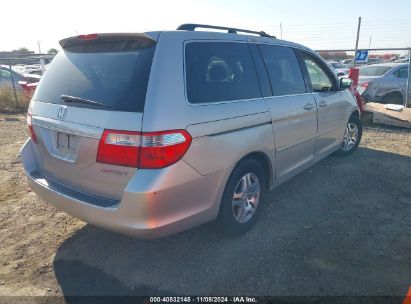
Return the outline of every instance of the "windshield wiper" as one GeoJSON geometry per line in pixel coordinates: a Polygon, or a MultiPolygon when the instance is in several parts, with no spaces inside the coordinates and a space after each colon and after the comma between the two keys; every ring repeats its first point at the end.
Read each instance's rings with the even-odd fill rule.
{"type": "Polygon", "coordinates": [[[64,101],[68,103],[71,102],[73,102],[85,104],[96,106],[98,107],[111,108],[110,106],[106,105],[103,104],[97,101],[90,100],[78,97],[66,95],[61,95],[60,98],[64,101]]]}

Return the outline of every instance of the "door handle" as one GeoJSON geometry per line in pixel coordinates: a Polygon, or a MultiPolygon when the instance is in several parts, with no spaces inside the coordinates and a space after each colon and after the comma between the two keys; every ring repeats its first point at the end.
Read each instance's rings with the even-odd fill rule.
{"type": "Polygon", "coordinates": [[[310,109],[314,108],[314,104],[310,103],[307,103],[303,108],[306,110],[312,110],[310,109]]]}
{"type": "Polygon", "coordinates": [[[327,102],[323,100],[319,103],[320,108],[321,107],[323,107],[327,106],[327,102]]]}

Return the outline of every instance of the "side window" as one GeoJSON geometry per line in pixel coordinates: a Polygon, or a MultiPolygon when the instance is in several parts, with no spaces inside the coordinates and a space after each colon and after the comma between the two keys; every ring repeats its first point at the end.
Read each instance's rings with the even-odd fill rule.
{"type": "Polygon", "coordinates": [[[190,103],[206,103],[247,99],[262,97],[255,69],[250,52],[246,43],[226,42],[191,42],[186,45],[185,53],[187,98],[190,103]]]}
{"type": "Polygon", "coordinates": [[[311,58],[303,54],[303,58],[306,65],[311,82],[313,92],[321,92],[328,91],[333,87],[333,83],[327,74],[319,64],[311,58]]]}
{"type": "Polygon", "coordinates": [[[394,73],[396,77],[397,76],[399,78],[408,78],[408,68],[404,67],[405,68],[401,68],[394,73]]]}
{"type": "Polygon", "coordinates": [[[265,45],[260,45],[260,49],[268,72],[274,96],[297,94],[306,93],[306,88],[302,72],[296,56],[293,49],[288,47],[265,45]]]}

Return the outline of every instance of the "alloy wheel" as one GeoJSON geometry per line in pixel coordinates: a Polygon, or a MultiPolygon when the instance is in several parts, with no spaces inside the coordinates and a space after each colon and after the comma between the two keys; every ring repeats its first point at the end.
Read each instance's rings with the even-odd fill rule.
{"type": "Polygon", "coordinates": [[[256,174],[252,173],[247,173],[241,177],[236,186],[234,192],[232,200],[232,209],[235,220],[240,223],[245,223],[249,221],[253,216],[257,208],[260,199],[261,191],[261,187],[260,182],[256,174]]]}
{"type": "Polygon", "coordinates": [[[342,146],[342,150],[345,151],[350,151],[355,145],[358,139],[358,128],[356,124],[351,122],[350,121],[347,125],[344,136],[342,146]]]}

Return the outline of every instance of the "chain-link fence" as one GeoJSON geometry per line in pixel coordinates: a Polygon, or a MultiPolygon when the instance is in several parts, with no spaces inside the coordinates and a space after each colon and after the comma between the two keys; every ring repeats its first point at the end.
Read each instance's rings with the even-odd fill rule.
{"type": "Polygon", "coordinates": [[[384,49],[370,49],[360,50],[355,58],[355,50],[318,50],[319,54],[334,68],[339,77],[348,77],[349,69],[355,66],[359,68],[359,83],[357,89],[365,102],[375,102],[387,104],[397,104],[411,107],[411,102],[410,63],[410,57],[411,49],[406,48],[402,49],[396,48],[388,48],[384,49]],[[361,57],[360,60],[355,60],[361,57]]]}
{"type": "Polygon", "coordinates": [[[41,55],[25,56],[27,57],[0,58],[0,111],[5,112],[14,112],[25,111],[32,95],[42,75],[53,58],[54,55],[47,54],[41,55]]]}
{"type": "Polygon", "coordinates": [[[296,42],[316,50],[336,68],[338,76],[345,76],[354,64],[354,57],[356,45],[358,45],[358,50],[368,50],[368,60],[362,63],[358,62],[356,66],[360,68],[360,83],[358,90],[366,101],[401,104],[411,106],[410,86],[409,65],[411,45],[411,20],[398,18],[392,19],[374,19],[362,18],[357,20],[351,19],[325,23],[312,21],[312,23],[290,24],[286,22],[281,22],[263,27],[266,32],[275,34],[278,38],[296,42]]]}

